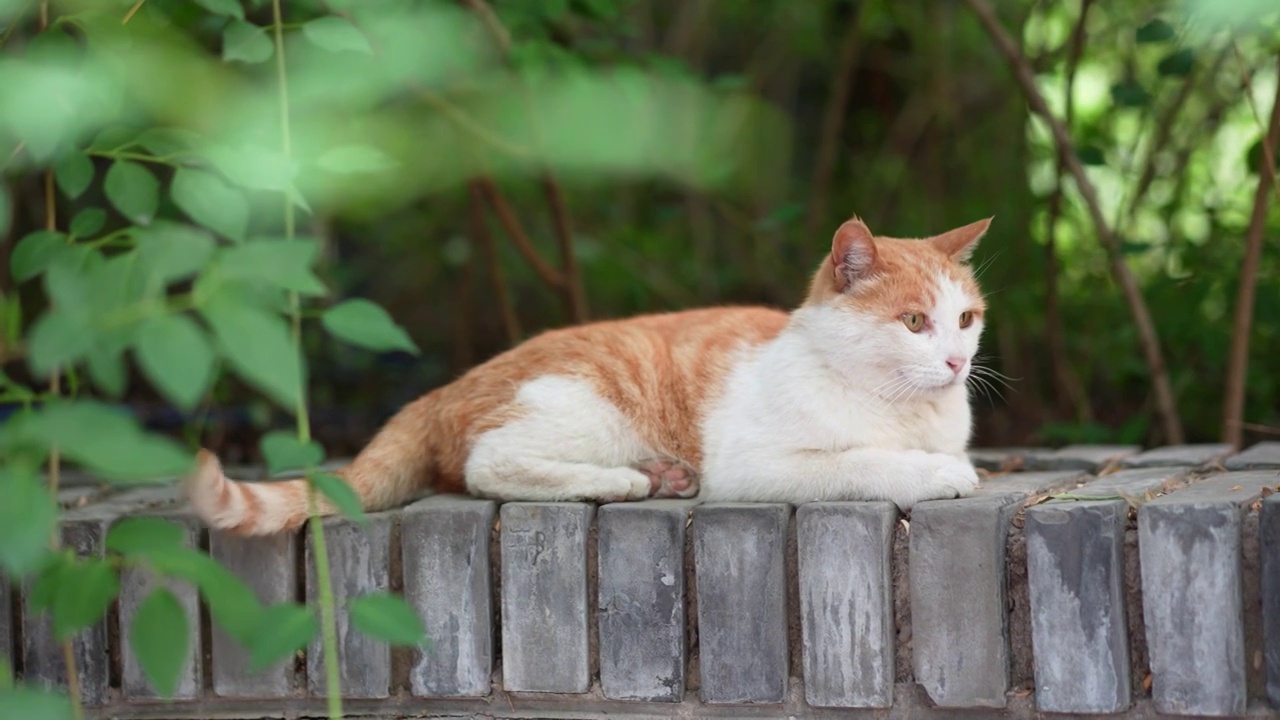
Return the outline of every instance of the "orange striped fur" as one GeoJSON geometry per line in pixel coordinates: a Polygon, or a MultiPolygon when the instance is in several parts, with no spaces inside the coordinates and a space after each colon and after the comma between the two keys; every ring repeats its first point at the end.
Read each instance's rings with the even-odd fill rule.
{"type": "MultiPolygon", "coordinates": [[[[683,496],[695,492],[703,463],[705,422],[708,410],[724,391],[726,380],[744,350],[768,344],[789,328],[790,314],[759,307],[721,307],[604,321],[545,332],[499,355],[411,403],[395,414],[350,464],[339,471],[369,510],[391,508],[427,492],[489,494],[482,488],[470,487],[466,468],[479,438],[531,415],[529,406],[516,399],[522,388],[538,378],[560,377],[585,381],[598,397],[618,411],[655,460],[641,465],[654,493],[683,496]]],[[[817,269],[804,306],[830,306],[897,324],[899,315],[932,307],[933,278],[942,272],[978,296],[977,285],[964,260],[988,220],[924,241],[872,237],[859,221],[850,221],[835,234],[832,252],[817,269]],[[855,257],[860,242],[873,257],[855,257]],[[849,257],[866,266],[849,269],[849,257]]],[[[306,484],[303,480],[250,483],[228,480],[213,454],[203,450],[187,485],[194,508],[210,526],[246,536],[296,529],[308,516],[306,484]]],[[[598,497],[568,489],[555,497],[604,501],[635,497],[598,497]]],[[[527,499],[517,490],[504,492],[503,500],[527,499]]],[[[321,514],[335,511],[322,501],[321,514]]],[[[645,459],[633,457],[630,467],[645,459]]]]}

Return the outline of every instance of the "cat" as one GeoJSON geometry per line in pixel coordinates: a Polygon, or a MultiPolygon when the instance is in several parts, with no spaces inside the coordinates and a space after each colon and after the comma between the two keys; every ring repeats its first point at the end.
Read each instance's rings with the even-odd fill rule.
{"type": "MultiPolygon", "coordinates": [[[[968,260],[992,217],[923,240],[876,237],[856,216],[839,227],[801,305],[791,313],[760,307],[708,308],[598,322],[544,332],[408,404],[392,417],[349,465],[339,471],[368,510],[389,509],[428,492],[465,493],[507,501],[619,501],[658,497],[696,497],[702,502],[889,500],[905,510],[924,500],[967,496],[980,480],[966,453],[972,429],[967,381],[979,343],[986,305],[968,260]]],[[[214,454],[202,449],[185,485],[194,509],[209,526],[242,535],[270,534],[298,528],[308,517],[307,485],[303,478],[253,484],[228,480],[214,454]]],[[[326,500],[318,500],[320,514],[336,512],[326,500]]]]}

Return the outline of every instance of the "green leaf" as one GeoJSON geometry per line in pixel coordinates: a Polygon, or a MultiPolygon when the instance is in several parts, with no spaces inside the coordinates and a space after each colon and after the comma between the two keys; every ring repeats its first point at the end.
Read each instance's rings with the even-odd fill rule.
{"type": "Polygon", "coordinates": [[[93,401],[80,400],[73,402],[57,402],[46,405],[33,420],[33,430],[46,447],[58,446],[65,456],[106,480],[125,481],[157,481],[183,475],[193,467],[193,457],[189,452],[168,438],[146,433],[124,411],[93,401]]]}
{"type": "Polygon", "coordinates": [[[271,474],[276,474],[288,471],[311,468],[320,464],[324,458],[324,452],[320,445],[313,441],[304,444],[293,432],[275,431],[263,436],[260,442],[260,448],[271,474]]]}
{"type": "Polygon", "coordinates": [[[146,130],[132,141],[157,157],[174,157],[191,154],[195,148],[201,145],[203,141],[200,135],[188,129],[172,127],[154,127],[146,130]]]}
{"type": "Polygon", "coordinates": [[[214,238],[204,230],[184,224],[158,220],[149,227],[138,232],[135,239],[141,259],[154,275],[166,284],[186,278],[205,268],[213,255],[216,245],[214,238]]]}
{"type": "Polygon", "coordinates": [[[43,483],[34,475],[17,471],[15,466],[0,469],[0,495],[5,499],[0,504],[0,568],[11,577],[20,577],[36,569],[48,552],[49,541],[56,526],[58,508],[43,483]]]}
{"type": "Polygon", "coordinates": [[[202,155],[231,183],[247,189],[283,191],[291,187],[296,174],[296,164],[275,149],[250,144],[220,145],[205,146],[202,155]]]}
{"type": "Polygon", "coordinates": [[[112,565],[103,559],[89,558],[77,562],[75,566],[63,572],[59,578],[52,613],[55,636],[60,640],[67,639],[77,631],[90,626],[102,618],[119,592],[120,587],[118,575],[112,565]]]}
{"type": "Polygon", "coordinates": [[[403,329],[396,324],[381,307],[365,299],[351,299],[343,302],[327,310],[322,317],[322,324],[334,336],[349,343],[377,351],[401,350],[417,355],[419,350],[403,329]]]}
{"type": "Polygon", "coordinates": [[[1195,59],[1195,52],[1189,48],[1172,52],[1161,59],[1157,65],[1157,72],[1163,76],[1184,77],[1190,74],[1194,67],[1195,59]]]}
{"type": "Polygon", "coordinates": [[[229,16],[240,20],[244,20],[244,11],[239,0],[195,0],[195,2],[211,12],[220,15],[229,16]]]}
{"type": "Polygon", "coordinates": [[[12,208],[11,199],[7,188],[0,184],[0,237],[8,236],[12,219],[12,208]]]}
{"type": "Polygon", "coordinates": [[[64,156],[55,167],[55,178],[58,186],[70,199],[75,199],[82,195],[92,182],[94,175],[94,165],[88,156],[80,152],[71,152],[64,156]]]}
{"type": "Polygon", "coordinates": [[[1151,95],[1139,84],[1131,80],[1115,83],[1111,88],[1111,96],[1114,103],[1121,107],[1141,107],[1147,105],[1151,99],[1151,95]]]}
{"type": "Polygon", "coordinates": [[[332,172],[341,173],[362,173],[375,172],[395,167],[396,163],[379,149],[365,145],[348,145],[334,148],[321,155],[317,160],[317,164],[321,167],[332,172]]]}
{"type": "Polygon", "coordinates": [[[28,362],[33,373],[40,377],[46,377],[57,367],[69,367],[83,359],[93,349],[95,340],[92,327],[85,317],[68,309],[54,308],[41,316],[32,327],[29,336],[29,353],[28,362]]]}
{"type": "Polygon", "coordinates": [[[116,398],[122,397],[127,385],[127,375],[122,351],[98,351],[89,353],[86,358],[86,362],[90,377],[96,387],[109,396],[116,398]]]}
{"type": "Polygon", "coordinates": [[[250,669],[255,672],[263,670],[291,655],[308,644],[318,631],[318,624],[314,615],[308,608],[291,603],[283,603],[268,607],[263,613],[250,640],[249,647],[251,656],[250,669]]]}
{"type": "Polygon", "coordinates": [[[62,692],[20,686],[18,687],[0,689],[0,717],[29,720],[72,720],[74,716],[70,699],[62,692]]]}
{"type": "Polygon", "coordinates": [[[303,35],[310,41],[319,47],[332,52],[351,51],[372,55],[372,49],[364,35],[348,21],[336,16],[327,16],[305,23],[302,28],[303,35]]]}
{"type": "Polygon", "coordinates": [[[35,612],[51,612],[57,598],[62,578],[66,573],[74,571],[76,560],[75,552],[66,548],[56,553],[50,553],[46,555],[46,560],[40,567],[34,583],[26,599],[31,610],[35,612]]]}
{"type": "Polygon", "coordinates": [[[90,237],[96,234],[104,227],[106,219],[106,212],[99,208],[86,208],[75,215],[70,224],[70,230],[73,235],[82,238],[90,237]]]}
{"type": "Polygon", "coordinates": [[[170,521],[158,517],[138,516],[125,518],[114,524],[108,532],[105,542],[106,549],[127,556],[144,556],[153,551],[185,546],[188,533],[184,528],[170,521]]]}
{"type": "Polygon", "coordinates": [[[12,277],[20,283],[45,272],[58,256],[69,250],[67,236],[57,232],[41,230],[29,234],[22,238],[14,249],[10,261],[12,277]]]}
{"type": "Polygon", "coordinates": [[[303,382],[303,367],[298,352],[291,339],[289,329],[281,317],[244,301],[233,292],[220,292],[204,303],[201,312],[213,330],[222,353],[234,370],[243,378],[290,412],[295,412],[303,382]]]}
{"type": "Polygon", "coordinates": [[[221,276],[230,279],[249,279],[265,281],[284,289],[310,296],[324,295],[328,291],[310,269],[318,253],[319,247],[315,241],[300,239],[284,239],[278,240],[258,239],[240,245],[223,249],[218,256],[218,266],[221,276]]]}
{"type": "Polygon", "coordinates": [[[1161,19],[1157,18],[1149,21],[1135,30],[1135,40],[1139,43],[1152,43],[1168,41],[1175,37],[1175,32],[1173,27],[1168,23],[1161,19]]]}
{"type": "Polygon", "coordinates": [[[415,647],[424,644],[427,639],[423,622],[412,606],[401,597],[388,592],[376,592],[356,598],[349,603],[349,611],[352,624],[359,632],[394,645],[415,647]]]}
{"type": "Polygon", "coordinates": [[[145,550],[147,560],[155,569],[163,574],[188,581],[197,586],[204,597],[214,621],[233,638],[242,644],[247,644],[255,631],[262,612],[262,605],[244,582],[224,566],[203,552],[186,547],[160,546],[145,550]]]}
{"type": "Polygon", "coordinates": [[[175,691],[189,651],[188,619],[180,601],[170,590],[161,587],[154,590],[138,607],[129,631],[131,646],[140,667],[160,697],[171,697],[175,691]]]}
{"type": "Polygon", "coordinates": [[[160,186],[155,176],[142,165],[130,161],[116,160],[108,171],[104,181],[104,190],[108,199],[121,214],[135,224],[146,226],[154,218],[158,207],[160,186]]]}
{"type": "Polygon", "coordinates": [[[189,410],[195,407],[211,385],[213,378],[215,359],[213,347],[200,327],[184,315],[163,315],[149,320],[138,328],[135,352],[140,366],[152,383],[180,409],[189,410]]]}
{"type": "Polygon", "coordinates": [[[1153,246],[1149,243],[1137,241],[1125,240],[1121,242],[1119,247],[1121,254],[1128,256],[1142,254],[1150,250],[1153,246]]]}
{"type": "Polygon", "coordinates": [[[365,516],[361,501],[350,485],[341,477],[331,473],[323,472],[316,472],[311,475],[310,479],[316,489],[332,502],[335,507],[346,517],[358,523],[365,523],[365,516]]]}
{"type": "Polygon", "coordinates": [[[249,210],[247,201],[240,192],[232,188],[216,175],[205,171],[188,168],[179,168],[175,173],[171,188],[171,196],[174,203],[195,222],[237,242],[242,242],[247,231],[249,210]]]}
{"type": "Polygon", "coordinates": [[[273,56],[274,47],[264,28],[246,22],[232,21],[225,28],[223,34],[223,59],[227,61],[240,61],[253,64],[264,62],[273,56]]]}
{"type": "Polygon", "coordinates": [[[1105,157],[1103,151],[1096,146],[1090,145],[1077,146],[1077,156],[1082,164],[1093,166],[1105,165],[1105,157]]]}
{"type": "MultiPolygon", "coordinates": [[[[1262,172],[1261,171],[1265,162],[1265,155],[1263,143],[1261,137],[1250,146],[1246,152],[1245,160],[1248,171],[1252,173],[1262,172]]],[[[1277,170],[1280,171],[1280,150],[1273,149],[1273,160],[1275,160],[1277,170]]]]}

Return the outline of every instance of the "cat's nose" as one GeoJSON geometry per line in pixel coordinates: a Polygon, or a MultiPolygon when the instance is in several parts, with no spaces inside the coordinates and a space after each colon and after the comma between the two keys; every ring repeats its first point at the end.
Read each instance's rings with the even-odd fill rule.
{"type": "Polygon", "coordinates": [[[963,370],[968,361],[967,357],[961,356],[951,356],[946,359],[947,366],[957,375],[963,370]]]}

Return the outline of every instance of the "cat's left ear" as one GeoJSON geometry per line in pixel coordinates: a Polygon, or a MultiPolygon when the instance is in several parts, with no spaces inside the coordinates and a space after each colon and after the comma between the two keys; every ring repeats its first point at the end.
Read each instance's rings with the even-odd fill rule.
{"type": "Polygon", "coordinates": [[[993,217],[984,219],[955,229],[929,239],[933,245],[955,261],[959,262],[967,262],[975,249],[980,238],[987,232],[993,217]]]}

